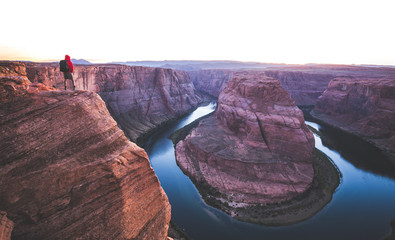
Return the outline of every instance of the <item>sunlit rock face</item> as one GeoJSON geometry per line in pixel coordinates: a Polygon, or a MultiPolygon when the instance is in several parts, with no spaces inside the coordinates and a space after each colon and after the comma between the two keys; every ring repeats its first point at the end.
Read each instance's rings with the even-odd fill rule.
{"type": "Polygon", "coordinates": [[[314,144],[314,139],[312,134],[305,124],[302,112],[296,107],[295,103],[277,79],[271,78],[262,73],[253,73],[237,73],[222,92],[219,97],[217,109],[214,116],[202,121],[184,140],[179,142],[176,147],[176,160],[182,170],[196,182],[207,184],[222,193],[228,202],[253,204],[281,202],[295,197],[305,192],[311,185],[314,175],[312,163],[314,144]]]}
{"type": "MultiPolygon", "coordinates": [[[[145,136],[151,131],[156,128],[187,113],[197,106],[203,100],[197,92],[187,73],[170,69],[143,67],[138,67],[110,64],[105,65],[79,65],[75,66],[74,78],[77,89],[83,89],[99,93],[103,100],[105,101],[110,112],[122,129],[130,139],[136,142],[142,142],[145,136]]],[[[30,80],[34,82],[40,82],[63,90],[63,76],[59,70],[58,64],[27,63],[27,75],[30,80]]]]}
{"type": "Polygon", "coordinates": [[[0,210],[6,212],[8,217],[14,224],[12,239],[166,239],[171,211],[168,200],[149,162],[147,154],[144,150],[128,140],[110,115],[104,102],[96,93],[85,91],[56,91],[52,88],[40,83],[32,83],[27,79],[23,64],[17,63],[5,66],[3,62],[0,68],[0,210]]]}
{"type": "Polygon", "coordinates": [[[387,153],[395,163],[395,77],[372,78],[352,77],[338,77],[331,81],[327,89],[318,100],[312,115],[317,118],[333,126],[338,127],[348,132],[355,134],[372,143],[387,153]]]}

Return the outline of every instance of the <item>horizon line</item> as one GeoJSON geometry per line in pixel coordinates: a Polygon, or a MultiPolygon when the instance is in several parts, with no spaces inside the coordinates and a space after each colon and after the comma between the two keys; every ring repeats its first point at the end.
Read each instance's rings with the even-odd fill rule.
{"type": "MultiPolygon", "coordinates": [[[[115,64],[119,63],[138,62],[234,62],[245,63],[262,64],[285,65],[328,65],[351,66],[384,66],[395,67],[395,65],[391,64],[386,64],[364,63],[320,63],[316,62],[300,63],[272,62],[249,61],[237,60],[222,59],[210,60],[199,60],[193,59],[185,60],[187,59],[179,60],[172,59],[172,60],[167,59],[163,60],[135,60],[119,61],[115,60],[109,61],[97,59],[71,58],[77,60],[84,60],[89,62],[93,64],[115,64]]],[[[20,59],[0,59],[0,61],[13,61],[28,62],[49,63],[58,62],[60,59],[43,59],[43,60],[31,58],[22,58],[20,59]]]]}

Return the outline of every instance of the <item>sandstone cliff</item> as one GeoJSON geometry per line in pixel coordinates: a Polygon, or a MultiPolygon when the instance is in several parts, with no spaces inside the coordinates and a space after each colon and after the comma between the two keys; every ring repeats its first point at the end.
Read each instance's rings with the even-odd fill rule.
{"type": "MultiPolygon", "coordinates": [[[[188,112],[199,104],[202,100],[186,72],[168,69],[105,64],[105,65],[75,66],[75,70],[74,77],[77,89],[82,89],[96,92],[100,94],[102,98],[106,103],[109,110],[112,115],[129,138],[134,141],[141,143],[145,135],[162,124],[175,119],[188,112]]],[[[26,63],[26,69],[28,78],[33,82],[37,82],[63,89],[63,76],[58,68],[58,64],[26,63]]]]}
{"type": "Polygon", "coordinates": [[[339,77],[332,80],[327,89],[318,100],[313,112],[313,116],[329,124],[359,136],[375,145],[386,152],[392,159],[395,164],[395,78],[391,77],[375,78],[347,77],[339,77]]]}
{"type": "Polygon", "coordinates": [[[314,139],[312,134],[305,124],[302,112],[298,109],[288,93],[281,86],[278,80],[268,77],[262,73],[237,73],[219,96],[218,105],[215,115],[205,120],[184,139],[176,145],[176,160],[183,171],[194,180],[208,185],[221,193],[221,197],[232,205],[277,203],[291,199],[305,192],[311,185],[314,175],[312,160],[314,145],[314,139]]]}
{"type": "Polygon", "coordinates": [[[43,84],[31,84],[26,76],[23,63],[0,65],[0,210],[7,211],[7,217],[15,223],[11,239],[165,239],[170,221],[170,204],[149,162],[146,152],[128,140],[111,117],[104,103],[97,94],[85,91],[54,91],[43,84]]]}

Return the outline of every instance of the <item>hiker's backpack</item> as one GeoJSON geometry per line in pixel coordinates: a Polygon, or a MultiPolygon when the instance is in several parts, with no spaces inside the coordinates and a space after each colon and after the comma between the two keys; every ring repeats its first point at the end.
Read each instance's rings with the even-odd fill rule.
{"type": "Polygon", "coordinates": [[[69,70],[68,64],[66,60],[61,60],[59,63],[60,67],[60,71],[63,72],[68,72],[69,70]]]}

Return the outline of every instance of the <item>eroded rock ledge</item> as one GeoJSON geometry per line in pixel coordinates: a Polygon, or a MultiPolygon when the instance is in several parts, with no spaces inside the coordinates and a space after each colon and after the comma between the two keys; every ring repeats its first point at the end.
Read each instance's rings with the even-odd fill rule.
{"type": "MultiPolygon", "coordinates": [[[[214,198],[218,204],[224,206],[224,210],[235,216],[247,208],[289,202],[306,194],[312,187],[314,176],[313,156],[314,144],[313,134],[305,124],[302,112],[298,109],[288,93],[281,86],[278,80],[268,77],[262,73],[237,73],[220,95],[215,115],[204,120],[183,140],[176,145],[176,160],[182,170],[207,193],[211,194],[210,198],[214,198]]],[[[297,221],[298,216],[292,219],[279,216],[275,224],[286,224],[297,221]]],[[[243,220],[266,223],[264,219],[250,219],[244,216],[243,220]]]]}
{"type": "Polygon", "coordinates": [[[170,221],[170,204],[149,162],[146,152],[127,139],[110,115],[105,104],[97,94],[85,91],[54,91],[43,84],[32,84],[26,77],[23,64],[16,63],[0,71],[0,156],[0,210],[7,211],[7,217],[15,223],[11,239],[165,239],[170,221]]]}

